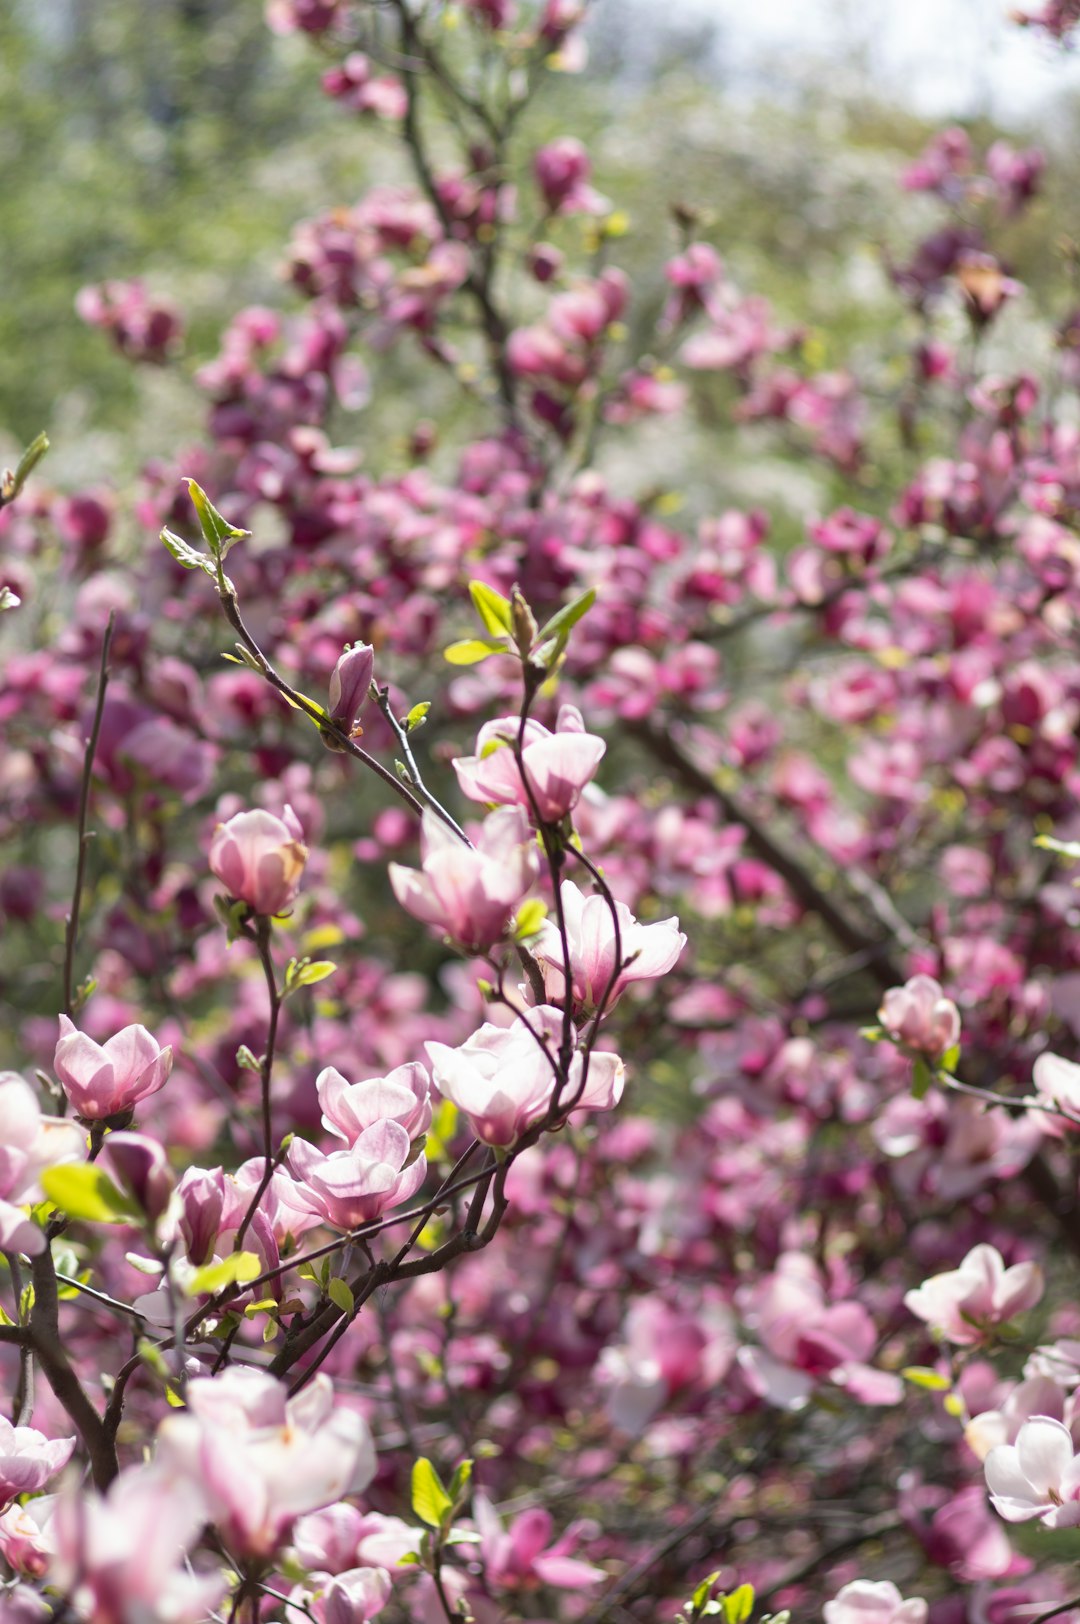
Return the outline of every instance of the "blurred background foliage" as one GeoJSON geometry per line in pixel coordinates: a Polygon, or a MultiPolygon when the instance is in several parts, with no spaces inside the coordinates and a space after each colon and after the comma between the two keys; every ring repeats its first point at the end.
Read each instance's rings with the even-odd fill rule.
{"type": "MultiPolygon", "coordinates": [[[[318,93],[319,56],[306,39],[271,35],[254,0],[15,0],[0,9],[0,229],[4,291],[0,304],[0,434],[21,443],[45,426],[54,441],[51,477],[68,483],[105,476],[122,483],[148,455],[161,454],[198,431],[202,404],[189,376],[216,348],[222,325],[246,303],[298,304],[278,275],[283,246],[297,220],[355,200],[367,185],[406,179],[391,134],[351,119],[318,93]],[[134,369],[75,316],[74,295],[87,282],[136,276],[180,306],[189,330],[185,356],[176,369],[134,369]]],[[[782,320],[806,325],[814,366],[840,366],[903,351],[905,340],[884,267],[887,254],[902,255],[934,206],[898,192],[898,171],[924,144],[934,124],[887,96],[854,58],[818,72],[808,58],[775,65],[768,83],[751,88],[728,57],[720,7],[654,8],[633,0],[597,0],[586,83],[570,77],[540,100],[518,143],[524,154],[539,140],[573,131],[594,151],[597,184],[627,219],[614,254],[635,279],[634,324],[644,332],[663,295],[662,264],[677,245],[671,206],[693,209],[742,287],[771,297],[782,320]]],[[[1045,195],[1002,246],[1042,315],[1061,316],[1061,260],[1045,247],[1080,235],[1080,206],[1066,166],[1052,167],[1045,195]]],[[[686,493],[693,506],[762,499],[777,470],[769,458],[732,491],[717,491],[713,445],[723,406],[722,384],[701,387],[701,443],[688,447],[686,493]],[[695,469],[709,489],[695,501],[695,469]]],[[[1065,153],[1075,144],[1080,114],[1066,98],[1011,138],[1036,138],[1065,153]]],[[[638,474],[670,475],[670,447],[662,430],[633,455],[638,474]]],[[[394,360],[408,385],[410,416],[422,415],[425,371],[394,360]]],[[[999,132],[984,118],[967,121],[980,146],[999,132]]],[[[365,441],[380,434],[380,414],[368,412],[358,432],[365,441]]],[[[1009,312],[1013,343],[1024,345],[1023,310],[1009,312]]]]}

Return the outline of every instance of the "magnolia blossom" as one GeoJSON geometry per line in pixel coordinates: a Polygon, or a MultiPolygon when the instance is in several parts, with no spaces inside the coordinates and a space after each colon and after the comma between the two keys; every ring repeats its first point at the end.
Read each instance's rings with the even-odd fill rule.
{"type": "Polygon", "coordinates": [[[100,1045],[78,1030],[66,1015],[59,1016],[61,1035],[54,1053],[54,1068],[75,1111],[85,1120],[103,1120],[131,1110],[140,1101],[161,1089],[171,1073],[173,1058],[172,1046],[161,1047],[149,1031],[141,1025],[130,1025],[100,1045]]]}
{"type": "MultiPolygon", "coordinates": [[[[476,1137],[491,1146],[510,1147],[547,1114],[556,1089],[556,1073],[541,1041],[553,1056],[558,1050],[563,1022],[562,1012],[551,1006],[539,1006],[516,1020],[508,1030],[487,1023],[457,1049],[430,1040],[426,1045],[437,1088],[465,1114],[476,1137]]],[[[572,1059],[568,1080],[560,1094],[560,1114],[569,1109],[607,1110],[617,1104],[622,1094],[625,1073],[621,1060],[607,1052],[594,1052],[590,1058],[587,1080],[582,1091],[584,1056],[578,1051],[572,1059]]]]}
{"type": "Polygon", "coordinates": [[[924,1624],[928,1612],[926,1600],[918,1597],[905,1600],[892,1581],[873,1581],[857,1580],[844,1586],[831,1601],[825,1603],[823,1610],[825,1624],[924,1624]]]}
{"type": "Polygon", "coordinates": [[[411,1062],[395,1068],[384,1077],[372,1078],[351,1085],[335,1067],[326,1067],[317,1077],[316,1086],[324,1128],[351,1147],[364,1131],[379,1121],[391,1120],[403,1127],[411,1140],[421,1137],[431,1123],[430,1085],[428,1073],[422,1064],[411,1062]]]}
{"type": "Polygon", "coordinates": [[[285,806],[283,819],[261,809],[239,813],[216,827],[209,854],[209,866],[231,897],[247,903],[255,914],[262,916],[280,915],[290,909],[298,890],[309,851],[302,841],[302,828],[291,807],[285,806]]]}
{"type": "Polygon", "coordinates": [[[75,1447],[75,1437],[53,1440],[29,1426],[14,1426],[0,1414],[0,1508],[5,1508],[19,1495],[36,1492],[67,1463],[75,1447]]]}
{"type": "MultiPolygon", "coordinates": [[[[1032,1076],[1039,1101],[1059,1107],[1072,1121],[1071,1126],[1080,1127],[1080,1065],[1053,1054],[1044,1053],[1035,1060],[1032,1076]]],[[[1058,1138],[1068,1131],[1065,1117],[1049,1112],[1040,1112],[1040,1124],[1047,1133],[1058,1138]]]]}
{"type": "MultiPolygon", "coordinates": [[[[576,884],[565,880],[559,888],[570,955],[572,997],[583,1014],[597,1010],[608,993],[606,1008],[611,1008],[631,982],[654,979],[673,969],[687,940],[678,927],[678,919],[674,917],[649,925],[640,924],[624,904],[615,901],[615,916],[618,922],[621,969],[611,986],[616,960],[616,939],[611,907],[600,893],[586,897],[576,884]]],[[[565,981],[562,939],[556,922],[547,918],[532,949],[541,966],[546,992],[553,1002],[565,997],[565,981]]]]}
{"type": "Polygon", "coordinates": [[[333,1227],[349,1230],[377,1218],[386,1209],[410,1198],[421,1187],[427,1170],[423,1153],[415,1157],[408,1132],[395,1120],[381,1120],[360,1132],[350,1147],[325,1155],[305,1140],[295,1139],[288,1153],[288,1164],[297,1182],[280,1192],[282,1201],[302,1213],[315,1214],[333,1227]]]}
{"type": "MultiPolygon", "coordinates": [[[[392,1582],[390,1575],[385,1569],[365,1567],[342,1571],[312,1593],[305,1586],[293,1594],[293,1601],[304,1604],[287,1606],[285,1610],[288,1624],[302,1624],[313,1617],[321,1624],[364,1624],[383,1609],[391,1596],[392,1582]]],[[[320,1580],[323,1576],[317,1572],[312,1575],[313,1580],[320,1580]]]]}
{"type": "Polygon", "coordinates": [[[939,983],[927,975],[916,975],[901,987],[893,988],[885,993],[878,1015],[889,1036],[896,1041],[936,1062],[959,1042],[961,1029],[960,1016],[956,1004],[945,997],[939,983]]]}
{"type": "Polygon", "coordinates": [[[983,1469],[994,1507],[1007,1522],[1021,1522],[1037,1518],[1050,1528],[1070,1527],[1080,1524],[1080,1463],[1070,1430],[1061,1421],[1038,1415],[1021,1425],[1014,1444],[999,1444],[990,1450],[983,1469]]]}
{"type": "Polygon", "coordinates": [[[365,1488],[375,1473],[375,1451],[367,1424],[358,1414],[334,1402],[333,1383],[321,1373],[292,1400],[274,1377],[250,1367],[233,1366],[214,1378],[189,1382],[186,1411],[168,1416],[159,1429],[156,1462],[185,1483],[201,1485],[211,1518],[232,1553],[248,1559],[269,1556],[283,1545],[296,1518],[365,1488]]]}
{"type": "Polygon", "coordinates": [[[482,725],[477,738],[476,755],[453,762],[462,792],[471,800],[499,805],[521,806],[545,823],[557,823],[574,809],[586,784],[591,781],[606,750],[605,740],[587,733],[579,710],[566,704],[559,711],[555,733],[530,718],[522,729],[518,717],[506,717],[482,725]],[[522,739],[523,782],[515,754],[519,735],[522,739]]]}
{"type": "Polygon", "coordinates": [[[331,719],[347,732],[353,731],[359,711],[370,691],[374,666],[374,650],[370,645],[359,643],[346,649],[338,659],[330,678],[328,696],[328,706],[331,719]]]}
{"type": "Polygon", "coordinates": [[[0,1516],[0,1554],[13,1570],[25,1578],[38,1579],[45,1577],[57,1553],[53,1521],[57,1500],[56,1495],[36,1495],[23,1505],[12,1504],[0,1516]]]}
{"type": "Polygon", "coordinates": [[[74,1485],[59,1498],[52,1523],[58,1556],[49,1576],[50,1582],[68,1596],[78,1613],[96,1624],[200,1624],[228,1588],[223,1576],[195,1574],[185,1563],[185,1554],[192,1548],[207,1519],[207,1505],[201,1488],[194,1479],[182,1477],[156,1463],[122,1471],[103,1498],[74,1485]]]}
{"type": "Polygon", "coordinates": [[[41,1199],[37,1178],[46,1167],[86,1158],[86,1135],[76,1123],[42,1115],[32,1088],[16,1073],[4,1072],[0,1074],[0,1250],[35,1256],[45,1249],[44,1233],[20,1209],[21,1204],[41,1199]]]}
{"type": "Polygon", "coordinates": [[[991,1244],[977,1244],[957,1269],[930,1278],[918,1288],[908,1292],[903,1300],[910,1311],[946,1340],[959,1346],[980,1343],[990,1328],[1004,1323],[1040,1300],[1044,1287],[1043,1273],[1037,1264],[1025,1261],[1007,1269],[1000,1254],[991,1244]]]}
{"type": "Polygon", "coordinates": [[[398,901],[409,913],[447,934],[469,952],[484,952],[504,936],[514,909],[534,883],[539,871],[539,853],[523,807],[506,805],[486,818],[475,848],[466,846],[431,809],[424,810],[422,824],[422,868],[419,872],[393,863],[388,867],[391,883],[398,901]]]}
{"type": "Polygon", "coordinates": [[[575,1558],[570,1554],[576,1545],[577,1530],[572,1527],[552,1544],[553,1522],[549,1513],[540,1507],[526,1510],[512,1520],[508,1529],[504,1528],[492,1504],[483,1494],[477,1493],[473,1500],[475,1523],[480,1536],[480,1550],[487,1582],[494,1587],[511,1589],[540,1582],[557,1587],[572,1589],[601,1582],[608,1577],[605,1572],[575,1558]]]}

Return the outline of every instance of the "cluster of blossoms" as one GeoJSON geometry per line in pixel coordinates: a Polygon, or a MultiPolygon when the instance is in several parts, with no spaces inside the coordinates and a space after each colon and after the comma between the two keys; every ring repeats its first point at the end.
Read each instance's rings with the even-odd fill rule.
{"type": "MultiPolygon", "coordinates": [[[[126,558],[110,492],[0,491],[3,585],[21,599],[0,702],[3,970],[17,993],[21,1071],[0,1075],[0,1616],[126,1624],[516,1617],[748,1618],[745,1590],[836,1624],[1010,1624],[1065,1610],[1074,1586],[1051,1541],[1080,1518],[1080,1349],[1073,1137],[1080,1123],[1080,910],[1067,874],[1080,780],[1080,439],[1065,401],[1080,381],[1080,319],[1058,319],[1046,357],[1019,371],[1007,324],[1032,300],[1001,245],[1041,185],[1040,155],[946,131],[897,179],[944,217],[887,268],[910,338],[887,409],[856,380],[857,354],[819,370],[809,334],[733,277],[690,214],[653,288],[633,286],[586,147],[561,134],[519,155],[510,138],[545,69],[583,66],[578,0],[470,0],[450,12],[336,0],[271,0],[271,27],[320,39],[327,95],[398,134],[415,176],[298,227],[284,262],[294,311],[243,310],[197,378],[209,401],[209,442],[147,470],[134,518],[166,544],[126,558]],[[656,490],[627,491],[654,429],[721,402],[739,433],[795,447],[811,493],[799,511],[721,503],[683,524],[656,490]],[[465,401],[380,463],[331,438],[418,357],[465,401]],[[590,454],[617,434],[630,474],[601,475],[590,454]],[[74,893],[54,859],[75,820],[80,861],[74,893]],[[48,650],[17,641],[37,621],[60,628],[48,650]],[[1038,1522],[1045,1562],[1011,1527],[1038,1522]]],[[[79,305],[132,359],[167,360],[180,320],[136,284],[105,283],[79,305]]],[[[1038,20],[1059,35],[1072,25],[1061,5],[1038,20]]]]}

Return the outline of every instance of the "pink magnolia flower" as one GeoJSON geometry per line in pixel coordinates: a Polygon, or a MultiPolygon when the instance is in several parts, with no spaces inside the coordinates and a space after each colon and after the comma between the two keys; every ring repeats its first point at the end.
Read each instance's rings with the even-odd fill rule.
{"type": "Polygon", "coordinates": [[[335,1403],[331,1380],[321,1373],[292,1400],[283,1385],[266,1372],[235,1365],[213,1379],[192,1380],[187,1389],[187,1410],[168,1416],[159,1428],[156,1464],[182,1483],[200,1485],[212,1520],[232,1553],[248,1559],[272,1555],[285,1542],[296,1518],[367,1487],[375,1471],[375,1451],[367,1423],[354,1411],[335,1403]]]}
{"type": "Polygon", "coordinates": [[[35,1256],[45,1249],[44,1233],[21,1210],[21,1205],[41,1198],[37,1177],[47,1167],[86,1158],[86,1134],[76,1123],[42,1115],[32,1088],[16,1073],[0,1072],[0,1250],[35,1256]]]}
{"type": "Polygon", "coordinates": [[[155,1464],[123,1470],[103,1497],[75,1486],[58,1498],[53,1524],[58,1555],[49,1577],[52,1584],[66,1594],[79,1615],[100,1624],[200,1624],[226,1591],[224,1576],[197,1574],[185,1565],[185,1554],[191,1549],[207,1519],[206,1501],[200,1487],[155,1464]]]}
{"type": "Polygon", "coordinates": [[[29,1426],[14,1426],[4,1417],[0,1416],[0,1507],[5,1508],[19,1495],[36,1492],[67,1463],[75,1447],[76,1437],[53,1440],[29,1426]]]}
{"type": "Polygon", "coordinates": [[[331,719],[349,733],[353,730],[360,710],[370,691],[374,667],[374,651],[371,645],[359,643],[346,649],[338,659],[329,681],[328,706],[331,719]]]}
{"type": "Polygon", "coordinates": [[[552,1544],[553,1520],[546,1510],[536,1508],[520,1513],[505,1530],[490,1500],[478,1493],[474,1497],[474,1517],[480,1537],[480,1551],[488,1584],[499,1588],[510,1589],[535,1586],[538,1582],[562,1588],[576,1588],[601,1582],[608,1577],[605,1572],[570,1556],[577,1542],[577,1530],[573,1527],[552,1544]]]}
{"type": "Polygon", "coordinates": [[[484,952],[504,937],[514,909],[534,883],[539,871],[539,854],[523,807],[503,806],[485,819],[476,847],[467,847],[432,810],[424,810],[422,824],[422,868],[419,872],[394,863],[389,865],[389,875],[397,900],[409,913],[444,932],[469,952],[484,952]]]}
{"type": "Polygon", "coordinates": [[[587,733],[579,710],[566,704],[559,711],[555,734],[533,720],[526,721],[522,754],[525,776],[524,782],[513,751],[521,728],[517,717],[503,718],[484,724],[477,737],[476,756],[453,762],[462,792],[471,800],[498,805],[520,806],[544,822],[557,823],[575,808],[586,784],[590,782],[606,750],[605,740],[587,733]]]}
{"type": "Polygon", "coordinates": [[[45,1577],[57,1553],[54,1531],[52,1525],[57,1499],[56,1495],[36,1495],[23,1505],[13,1504],[0,1515],[0,1554],[17,1574],[30,1579],[41,1579],[45,1577]]]}
{"type": "Polygon", "coordinates": [[[594,214],[604,213],[609,205],[589,184],[592,167],[587,151],[581,142],[572,137],[562,137],[538,149],[533,160],[534,175],[547,208],[551,214],[589,213],[594,214]]]}
{"type": "MultiPolygon", "coordinates": [[[[468,1119],[476,1138],[492,1146],[510,1147],[547,1114],[555,1092],[556,1073],[537,1039],[542,1039],[553,1055],[559,1047],[563,1014],[552,1006],[537,1006],[506,1029],[486,1024],[457,1049],[430,1040],[426,1045],[435,1083],[444,1098],[451,1100],[468,1119]]],[[[567,1084],[560,1095],[560,1106],[599,1110],[611,1109],[621,1097],[624,1080],[623,1062],[610,1053],[592,1053],[586,1084],[579,1100],[584,1061],[580,1052],[574,1055],[567,1084]]]]}
{"type": "Polygon", "coordinates": [[[233,898],[247,903],[254,913],[263,916],[279,915],[290,909],[298,890],[309,851],[301,839],[302,829],[292,809],[286,805],[282,819],[262,809],[239,813],[217,827],[210,847],[209,862],[212,871],[233,898]]]}
{"type": "Polygon", "coordinates": [[[280,1192],[283,1204],[294,1206],[300,1213],[315,1214],[333,1227],[349,1230],[372,1220],[389,1208],[407,1200],[418,1190],[426,1174],[426,1160],[422,1153],[411,1159],[414,1150],[408,1132],[397,1121],[381,1119],[359,1133],[350,1147],[325,1155],[308,1142],[297,1138],[288,1152],[288,1165],[297,1182],[280,1192]]]}
{"type": "Polygon", "coordinates": [[[142,1025],[130,1025],[100,1045],[78,1030],[67,1016],[59,1016],[61,1034],[54,1053],[54,1068],[74,1109],[84,1120],[103,1120],[128,1111],[145,1098],[161,1089],[170,1075],[173,1059],[172,1046],[162,1047],[142,1025]]]}
{"type": "Polygon", "coordinates": [[[1061,1421],[1039,1415],[1023,1423],[1014,1444],[1000,1444],[990,1450],[983,1469],[994,1507],[1007,1522],[1021,1522],[1037,1518],[1050,1528],[1069,1527],[1080,1524],[1080,1463],[1070,1431],[1061,1421]]]}
{"type": "Polygon", "coordinates": [[[395,1068],[384,1077],[372,1078],[351,1085],[335,1067],[326,1067],[316,1078],[316,1088],[322,1112],[322,1122],[327,1131],[352,1146],[364,1131],[381,1121],[394,1121],[403,1127],[411,1141],[420,1138],[431,1123],[430,1084],[426,1069],[419,1063],[411,1062],[395,1068]]]}
{"type": "Polygon", "coordinates": [[[890,989],[885,994],[878,1014],[883,1026],[893,1040],[936,1061],[959,1042],[961,1028],[959,1011],[954,1003],[945,997],[940,984],[929,976],[916,975],[901,987],[890,989]]]}
{"type": "Polygon", "coordinates": [[[946,1340],[960,1346],[981,1343],[990,1328],[1001,1324],[1040,1301],[1044,1287],[1043,1271],[1033,1262],[1024,1262],[1007,1269],[999,1251],[986,1243],[975,1246],[957,1269],[932,1277],[904,1296],[906,1307],[946,1340]]]}
{"type": "MultiPolygon", "coordinates": [[[[1037,1058],[1034,1064],[1032,1076],[1037,1095],[1041,1100],[1059,1107],[1073,1120],[1073,1126],[1080,1127],[1080,1065],[1050,1053],[1044,1053],[1037,1058]]],[[[1055,1137],[1063,1136],[1069,1129],[1064,1117],[1049,1112],[1040,1114],[1042,1130],[1055,1137]]]]}
{"type": "MultiPolygon", "coordinates": [[[[598,1009],[609,987],[615,967],[616,941],[611,908],[600,893],[587,897],[572,881],[563,881],[560,890],[571,961],[571,987],[573,999],[580,1012],[590,1014],[598,1009]]],[[[615,914],[619,925],[621,969],[611,988],[606,1008],[612,1008],[629,983],[657,978],[672,969],[686,944],[686,936],[678,930],[678,919],[674,917],[648,925],[640,924],[623,903],[615,901],[615,914]]],[[[554,1003],[565,996],[565,979],[561,936],[555,919],[548,917],[532,950],[543,971],[545,990],[554,1003]]]]}
{"type": "Polygon", "coordinates": [[[832,1600],[824,1604],[823,1613],[826,1624],[924,1624],[928,1609],[925,1600],[918,1597],[905,1600],[893,1582],[856,1580],[844,1586],[832,1600]]]}
{"type": "Polygon", "coordinates": [[[156,1223],[166,1211],[176,1183],[163,1146],[157,1141],[137,1133],[115,1132],[108,1135],[102,1157],[122,1190],[130,1196],[151,1223],[156,1223]]]}
{"type": "Polygon", "coordinates": [[[339,1573],[312,1595],[303,1590],[294,1594],[294,1600],[302,1600],[305,1607],[290,1606],[285,1609],[289,1624],[302,1624],[313,1617],[321,1624],[364,1624],[382,1610],[390,1598],[393,1586],[389,1572],[380,1568],[365,1567],[352,1569],[339,1573]]]}

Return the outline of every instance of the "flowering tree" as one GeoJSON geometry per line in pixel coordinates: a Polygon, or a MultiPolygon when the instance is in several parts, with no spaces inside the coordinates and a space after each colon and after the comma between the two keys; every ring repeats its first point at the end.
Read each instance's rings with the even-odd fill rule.
{"type": "MultiPolygon", "coordinates": [[[[0,489],[6,656],[0,831],[11,854],[0,888],[20,1069],[0,1076],[1,1616],[123,1624],[428,1618],[763,1619],[786,1607],[840,1624],[1049,1618],[1080,1607],[1068,1529],[1080,1522],[1080,1229],[1073,1136],[1080,1125],[1080,953],[1070,872],[1080,768],[1080,440],[1073,422],[1080,318],[1064,307],[1041,326],[1004,258],[1010,225],[1038,193],[1042,156],[944,131],[899,181],[937,212],[926,237],[887,259],[899,307],[891,355],[822,372],[800,333],[735,282],[687,209],[676,211],[661,297],[640,299],[616,261],[622,226],[576,137],[537,137],[534,107],[552,74],[583,66],[581,3],[273,0],[271,27],[310,35],[344,118],[373,121],[412,175],[299,228],[286,254],[295,311],[242,310],[198,378],[210,402],[207,440],[149,468],[124,533],[110,497],[45,489],[36,441],[0,489]],[[727,507],[678,526],[662,492],[625,493],[603,471],[611,445],[629,462],[663,422],[699,411],[742,423],[747,454],[776,438],[832,493],[791,547],[770,543],[770,514],[727,507]],[[446,422],[420,421],[388,467],[367,471],[340,426],[420,361],[441,379],[446,422]]],[[[166,364],[181,340],[182,316],[140,284],[115,281],[80,294],[80,311],[136,362],[166,364]]],[[[1059,5],[1029,23],[1065,35],[1076,19],[1059,5]]]]}

